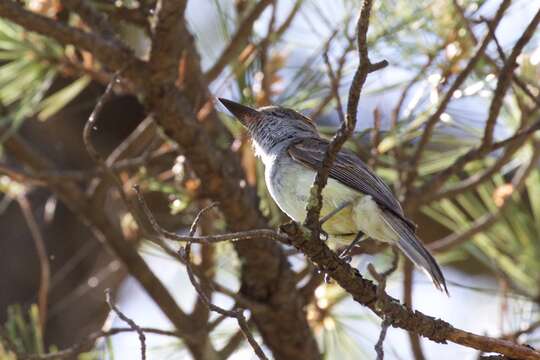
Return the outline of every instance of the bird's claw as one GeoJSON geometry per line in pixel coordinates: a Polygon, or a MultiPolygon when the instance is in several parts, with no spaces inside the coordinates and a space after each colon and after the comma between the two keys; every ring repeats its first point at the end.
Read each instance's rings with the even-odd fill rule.
{"type": "Polygon", "coordinates": [[[344,262],[349,263],[352,261],[352,256],[348,254],[350,252],[346,249],[337,256],[344,261],[344,262]]]}
{"type": "Polygon", "coordinates": [[[338,254],[338,257],[348,263],[352,262],[352,257],[350,254],[353,248],[360,243],[364,235],[361,231],[356,236],[354,240],[344,249],[338,254]]]}

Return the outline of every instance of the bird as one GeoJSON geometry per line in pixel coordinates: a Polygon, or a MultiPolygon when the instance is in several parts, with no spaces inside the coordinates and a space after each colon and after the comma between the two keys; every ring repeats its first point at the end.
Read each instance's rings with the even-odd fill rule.
{"type": "MultiPolygon", "coordinates": [[[[416,225],[406,217],[402,207],[389,186],[366,165],[354,152],[347,149],[341,149],[329,171],[328,181],[322,192],[321,220],[326,218],[321,228],[335,242],[344,244],[352,242],[358,234],[364,234],[372,239],[396,246],[419,268],[429,277],[437,289],[448,293],[445,278],[437,262],[416,235],[416,225]]],[[[302,223],[306,216],[306,207],[317,171],[322,164],[329,141],[321,137],[314,122],[309,118],[294,110],[279,106],[267,106],[256,109],[224,98],[217,99],[234,115],[247,130],[252,140],[256,155],[260,158],[265,168],[264,175],[266,186],[272,199],[285,214],[293,220],[302,223]]]]}

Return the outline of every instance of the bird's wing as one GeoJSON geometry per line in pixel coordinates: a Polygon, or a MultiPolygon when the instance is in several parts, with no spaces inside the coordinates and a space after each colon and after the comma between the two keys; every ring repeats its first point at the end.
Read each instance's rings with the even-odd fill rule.
{"type": "MultiPolygon", "coordinates": [[[[405,217],[401,205],[385,182],[372,172],[360,158],[353,152],[346,149],[341,149],[338,153],[336,158],[330,171],[329,176],[347,186],[365,194],[370,195],[373,199],[382,209],[390,212],[403,220],[414,231],[416,227],[412,222],[405,217]]],[[[288,152],[294,160],[316,171],[320,168],[327,148],[329,144],[328,140],[317,138],[305,138],[289,146],[288,152]]]]}

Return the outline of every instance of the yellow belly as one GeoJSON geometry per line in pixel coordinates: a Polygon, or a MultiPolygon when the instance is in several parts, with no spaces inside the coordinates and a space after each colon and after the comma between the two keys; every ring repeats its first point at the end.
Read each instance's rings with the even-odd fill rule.
{"type": "MultiPolygon", "coordinates": [[[[323,224],[322,229],[330,235],[346,235],[353,234],[357,232],[357,228],[352,217],[352,207],[348,206],[332,216],[323,224]]],[[[324,217],[336,208],[325,203],[325,205],[321,211],[321,217],[324,217]]]]}

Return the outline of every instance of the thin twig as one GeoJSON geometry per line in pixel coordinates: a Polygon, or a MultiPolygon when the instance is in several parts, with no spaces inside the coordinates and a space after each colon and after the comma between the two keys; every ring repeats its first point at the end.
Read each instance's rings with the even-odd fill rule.
{"type": "Polygon", "coordinates": [[[331,87],[331,96],[335,99],[336,103],[336,111],[341,124],[345,123],[345,117],[339,93],[339,91],[341,76],[337,76],[333,69],[328,55],[330,46],[332,41],[338,32],[335,30],[326,43],[325,48],[323,53],[323,57],[325,64],[327,68],[327,73],[330,79],[331,87]]]}
{"type": "MultiPolygon", "coordinates": [[[[402,272],[403,276],[403,303],[410,308],[413,308],[413,303],[414,269],[414,264],[410,261],[404,261],[402,272]]],[[[412,353],[415,360],[424,360],[426,359],[423,351],[420,337],[418,333],[409,331],[407,333],[409,340],[412,353]]]]}
{"type": "Polygon", "coordinates": [[[285,241],[286,237],[279,234],[275,230],[265,229],[250,230],[239,232],[218,235],[198,236],[184,236],[166,230],[158,224],[156,220],[143,197],[139,185],[134,185],[133,190],[137,195],[139,204],[140,204],[145,214],[147,219],[156,233],[158,233],[163,239],[177,241],[206,244],[209,244],[229,241],[233,242],[245,240],[254,240],[258,238],[281,241],[285,241]]]}
{"type": "MultiPolygon", "coordinates": [[[[470,25],[470,21],[465,15],[464,10],[459,4],[458,0],[453,0],[453,4],[465,25],[466,30],[474,45],[478,44],[478,40],[470,25]]],[[[512,79],[517,86],[535,103],[540,106],[540,97],[534,95],[530,90],[525,82],[515,73],[512,78],[512,79]]],[[[491,22],[487,19],[481,16],[482,21],[486,23],[493,34],[494,39],[499,55],[504,62],[506,62],[506,57],[502,48],[494,32],[491,22]]],[[[487,53],[484,53],[484,57],[492,66],[496,75],[500,74],[501,68],[500,70],[498,66],[494,59],[490,57],[487,53]]]]}
{"type": "MultiPolygon", "coordinates": [[[[392,249],[393,257],[390,267],[382,273],[378,273],[372,264],[368,264],[368,270],[373,277],[377,280],[379,286],[378,287],[377,295],[378,299],[375,301],[383,301],[385,293],[386,283],[387,277],[393,273],[397,269],[399,257],[399,255],[394,246],[392,249]]],[[[384,315],[378,340],[374,347],[377,354],[377,360],[384,360],[384,352],[383,345],[386,334],[389,327],[391,325],[390,316],[384,315]]]]}
{"type": "MultiPolygon", "coordinates": [[[[405,181],[404,188],[408,190],[418,174],[418,165],[424,150],[432,135],[434,129],[444,111],[452,98],[454,93],[463,83],[475,67],[478,62],[482,57],[488,45],[492,39],[491,31],[488,31],[480,45],[463,70],[459,74],[438,105],[435,111],[425,122],[425,128],[414,153],[409,161],[411,168],[405,181]]],[[[504,0],[499,7],[495,16],[492,22],[496,28],[502,18],[504,13],[510,4],[511,0],[504,0]]]]}
{"type": "Polygon", "coordinates": [[[117,308],[115,304],[111,301],[110,288],[105,290],[106,301],[111,310],[123,321],[129,325],[131,329],[137,332],[139,339],[140,343],[141,359],[144,360],[146,359],[146,338],[144,332],[141,327],[138,326],[132,319],[127,316],[117,308]]]}
{"type": "Polygon", "coordinates": [[[524,328],[508,334],[502,336],[502,338],[516,341],[519,337],[526,334],[530,334],[537,330],[540,326],[540,320],[536,320],[528,325],[528,326],[524,328]]]}
{"type": "Polygon", "coordinates": [[[430,196],[438,196],[435,192],[443,186],[453,175],[458,173],[470,162],[480,158],[494,151],[516,144],[522,143],[534,133],[540,129],[540,118],[525,128],[518,131],[511,136],[503,140],[494,143],[489,147],[483,148],[479,146],[471,149],[466,153],[460,156],[448,167],[432,176],[432,178],[425,182],[422,186],[417,189],[410,191],[410,195],[407,200],[406,206],[408,210],[414,209],[422,204],[431,200],[429,194],[434,194],[430,196]]]}
{"type": "Polygon", "coordinates": [[[91,157],[97,164],[101,165],[105,164],[105,160],[102,157],[96,150],[91,140],[91,132],[96,129],[97,120],[105,104],[111,99],[114,94],[113,89],[115,84],[119,78],[120,72],[117,72],[113,77],[111,81],[107,86],[105,92],[102,94],[94,108],[85,125],[83,131],[83,141],[88,153],[91,157]]]}
{"type": "MultiPolygon", "coordinates": [[[[340,83],[343,76],[343,72],[346,62],[347,56],[354,48],[355,42],[353,37],[348,38],[347,45],[343,51],[337,62],[337,70],[333,71],[336,82],[338,85],[340,83]]],[[[334,97],[338,101],[339,95],[339,91],[334,90],[334,86],[331,82],[331,90],[329,94],[320,102],[316,109],[314,109],[311,115],[310,115],[312,119],[316,120],[322,113],[326,107],[331,101],[334,97]]],[[[348,16],[346,24],[344,27],[347,28],[350,20],[348,16]]],[[[340,115],[340,121],[341,119],[341,114],[339,113],[344,110],[338,111],[338,115],[340,115]]],[[[340,106],[335,106],[339,109],[342,108],[341,104],[340,106]]],[[[327,41],[326,48],[330,42],[327,41]]],[[[322,58],[326,61],[327,62],[326,58],[322,58]]],[[[329,63],[328,61],[327,68],[328,68],[329,63]]],[[[328,77],[332,80],[331,76],[328,77]]],[[[326,52],[322,54],[326,54],[326,52]]]]}
{"type": "Polygon", "coordinates": [[[391,324],[389,320],[386,319],[382,321],[381,325],[381,329],[379,335],[378,341],[376,343],[374,347],[377,355],[377,360],[383,360],[384,358],[384,352],[383,345],[386,335],[388,329],[391,324]]]}
{"type": "Polygon", "coordinates": [[[50,265],[44,238],[32,210],[31,205],[25,193],[21,195],[17,196],[17,201],[20,207],[27,225],[33,238],[40,265],[40,283],[38,293],[38,300],[39,316],[41,331],[44,332],[46,325],[48,305],[48,296],[50,280],[50,265]]]}
{"type": "Polygon", "coordinates": [[[306,218],[304,224],[307,228],[311,230],[313,239],[319,239],[320,231],[320,226],[319,219],[322,206],[322,192],[327,182],[330,169],[339,151],[343,145],[350,137],[354,131],[356,126],[357,111],[360,95],[364,84],[369,73],[380,69],[388,65],[387,61],[382,61],[372,65],[368,57],[367,40],[367,32],[369,25],[369,20],[372,4],[372,0],[365,0],[360,11],[360,15],[357,24],[357,44],[360,58],[359,65],[354,75],[349,91],[349,96],[347,106],[347,112],[345,120],[341,124],[340,128],[331,141],[326,150],[321,166],[318,171],[310,191],[310,196],[308,201],[306,218]]]}
{"type": "MultiPolygon", "coordinates": [[[[511,83],[514,74],[514,70],[518,67],[517,59],[526,45],[530,40],[537,29],[538,25],[540,22],[540,8],[516,43],[511,53],[506,60],[499,74],[494,96],[491,102],[487,119],[484,131],[484,135],[481,147],[489,147],[493,141],[494,128],[503,103],[504,96],[511,83]]],[[[494,38],[495,27],[487,20],[490,35],[494,38]]]]}
{"type": "MultiPolygon", "coordinates": [[[[83,340],[65,349],[45,354],[35,354],[21,355],[16,359],[25,360],[50,360],[73,359],[78,357],[76,356],[88,350],[88,347],[95,343],[99,339],[113,336],[117,334],[137,331],[131,328],[113,328],[106,331],[100,330],[90,334],[83,340]]],[[[185,335],[181,335],[177,332],[143,327],[141,330],[145,333],[182,338],[185,338],[185,335]]]]}
{"type": "MultiPolygon", "coordinates": [[[[240,328],[259,359],[268,359],[254,338],[251,333],[242,309],[227,310],[216,305],[209,299],[194,275],[190,259],[191,247],[191,241],[188,241],[184,248],[180,248],[179,253],[185,260],[186,269],[191,282],[198,294],[200,299],[207,305],[210,310],[224,316],[236,319],[240,328]]],[[[207,211],[216,206],[215,202],[199,212],[193,222],[190,229],[189,236],[193,237],[197,228],[198,223],[203,214],[207,211]]]]}

